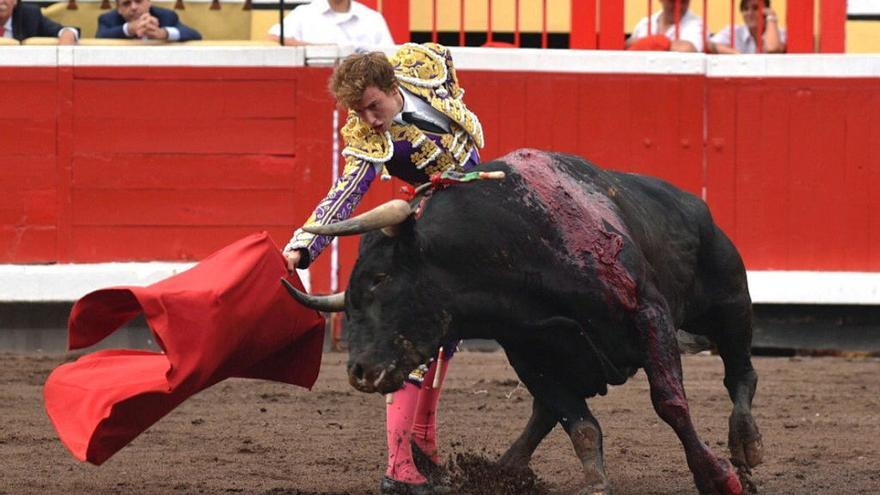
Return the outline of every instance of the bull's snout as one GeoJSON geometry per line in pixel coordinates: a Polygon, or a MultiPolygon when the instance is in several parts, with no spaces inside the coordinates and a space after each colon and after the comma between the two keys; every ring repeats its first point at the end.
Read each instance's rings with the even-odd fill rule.
{"type": "Polygon", "coordinates": [[[380,393],[390,393],[400,388],[403,383],[403,377],[394,363],[381,365],[371,365],[358,361],[350,361],[348,367],[349,382],[356,390],[367,393],[379,392],[380,393]]]}

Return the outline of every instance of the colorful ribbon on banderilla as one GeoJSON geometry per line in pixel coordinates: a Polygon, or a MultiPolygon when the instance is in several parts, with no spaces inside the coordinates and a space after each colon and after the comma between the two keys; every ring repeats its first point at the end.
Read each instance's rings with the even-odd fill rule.
{"type": "Polygon", "coordinates": [[[505,172],[501,171],[496,171],[482,172],[478,171],[470,172],[458,172],[450,170],[444,172],[432,174],[429,178],[429,181],[414,188],[408,184],[400,188],[405,200],[412,202],[420,197],[418,211],[415,218],[419,217],[426,201],[435,191],[444,189],[452,185],[482,180],[500,180],[505,178],[505,172]]]}

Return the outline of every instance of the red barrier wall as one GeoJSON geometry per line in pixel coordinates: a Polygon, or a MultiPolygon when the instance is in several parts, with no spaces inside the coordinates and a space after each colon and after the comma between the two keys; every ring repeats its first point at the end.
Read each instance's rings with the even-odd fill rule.
{"type": "Polygon", "coordinates": [[[864,271],[880,271],[880,123],[880,93],[876,79],[720,79],[708,78],[707,83],[707,199],[716,220],[735,241],[750,269],[864,271]]]}
{"type": "MultiPolygon", "coordinates": [[[[293,228],[302,222],[330,184],[332,104],[325,88],[330,69],[251,67],[0,67],[0,107],[5,109],[0,126],[0,263],[89,262],[199,259],[231,241],[256,230],[268,230],[279,246],[286,242],[293,228]]],[[[742,250],[750,269],[880,271],[880,193],[880,96],[875,79],[793,78],[730,78],[687,75],[536,73],[460,70],[468,102],[482,120],[488,144],[482,155],[487,160],[525,146],[577,153],[602,166],[660,176],[700,196],[704,189],[716,219],[742,250]]],[[[314,289],[329,290],[329,255],[324,255],[312,272],[314,289]]],[[[392,196],[399,182],[377,183],[365,201],[372,206],[392,196]]],[[[356,254],[356,239],[345,239],[341,248],[342,286],[356,254]]]]}
{"type": "MultiPolygon", "coordinates": [[[[54,67],[50,68],[0,68],[0,108],[11,109],[0,120],[0,250],[1,263],[86,262],[200,259],[231,241],[258,230],[268,230],[279,244],[287,241],[293,224],[305,219],[330,182],[330,134],[333,105],[325,90],[329,69],[299,68],[54,67]]],[[[316,279],[327,278],[329,259],[316,266],[316,279]]]]}

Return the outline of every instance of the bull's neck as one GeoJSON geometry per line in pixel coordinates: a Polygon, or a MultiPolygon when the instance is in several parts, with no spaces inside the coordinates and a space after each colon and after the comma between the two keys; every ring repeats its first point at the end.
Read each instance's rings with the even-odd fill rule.
{"type": "MultiPolygon", "coordinates": [[[[487,292],[471,292],[459,294],[449,308],[452,316],[452,332],[456,334],[450,337],[462,339],[496,339],[506,335],[522,322],[532,319],[527,314],[532,313],[532,305],[524,298],[509,293],[487,292]]],[[[534,312],[535,316],[541,312],[534,312]]]]}

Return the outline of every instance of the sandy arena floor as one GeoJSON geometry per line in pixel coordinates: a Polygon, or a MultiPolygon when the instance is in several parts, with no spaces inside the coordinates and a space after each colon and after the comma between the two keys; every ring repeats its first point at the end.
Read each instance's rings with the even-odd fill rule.
{"type": "MultiPolygon", "coordinates": [[[[79,463],[63,448],[43,410],[42,385],[50,370],[65,359],[64,355],[0,354],[0,494],[246,494],[373,494],[384,469],[384,402],[381,396],[358,393],[348,386],[344,371],[345,353],[327,353],[314,391],[262,381],[228,380],[187,401],[100,467],[79,463]]],[[[880,494],[880,358],[804,358],[755,358],[760,380],[754,411],[764,437],[765,461],[753,474],[760,494],[880,494]]],[[[452,461],[461,454],[496,458],[520,431],[530,413],[531,401],[501,353],[461,352],[453,361],[443,398],[439,422],[443,457],[452,461]]],[[[604,429],[607,469],[617,494],[669,494],[696,493],[681,447],[671,429],[656,416],[650,404],[644,374],[640,371],[630,382],[589,403],[604,429]]],[[[721,382],[721,361],[715,356],[702,355],[684,357],[685,383],[696,424],[702,438],[717,452],[725,455],[729,402],[721,382]]],[[[545,484],[542,493],[561,494],[576,493],[581,479],[579,464],[563,431],[557,427],[537,451],[531,467],[545,484]]]]}

